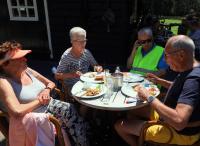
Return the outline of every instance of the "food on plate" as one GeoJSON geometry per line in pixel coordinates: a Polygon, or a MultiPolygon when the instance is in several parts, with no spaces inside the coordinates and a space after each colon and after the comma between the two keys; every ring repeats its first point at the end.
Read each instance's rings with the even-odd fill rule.
{"type": "MultiPolygon", "coordinates": [[[[146,88],[151,96],[155,96],[157,94],[157,90],[156,87],[148,87],[146,88]]],[[[132,86],[133,90],[136,92],[138,92],[139,86],[139,84],[135,84],[137,85],[132,86]]]]}
{"type": "Polygon", "coordinates": [[[104,80],[103,75],[97,75],[99,76],[95,76],[95,80],[98,81],[103,81],[104,80]]]}
{"type": "Polygon", "coordinates": [[[100,93],[100,89],[98,88],[89,88],[85,91],[87,92],[83,95],[88,96],[94,96],[100,93]]]}
{"type": "Polygon", "coordinates": [[[90,73],[88,77],[90,78],[94,78],[96,75],[96,73],[90,73]]]}
{"type": "Polygon", "coordinates": [[[153,96],[155,96],[157,92],[156,88],[152,87],[151,86],[148,90],[149,94],[153,96]]]}
{"type": "Polygon", "coordinates": [[[139,84],[135,84],[137,85],[132,86],[133,90],[137,92],[138,92],[139,88],[139,84]]]}
{"type": "Polygon", "coordinates": [[[122,72],[123,76],[128,77],[130,73],[128,72],[123,72],[123,74],[122,72]]]}

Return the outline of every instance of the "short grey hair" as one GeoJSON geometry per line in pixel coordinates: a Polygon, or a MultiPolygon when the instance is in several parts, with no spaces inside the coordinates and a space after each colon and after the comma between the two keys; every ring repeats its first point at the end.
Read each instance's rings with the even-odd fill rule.
{"type": "Polygon", "coordinates": [[[72,41],[74,37],[85,37],[86,39],[86,30],[82,29],[84,28],[78,27],[73,27],[70,31],[69,33],[71,41],[72,41]]]}
{"type": "Polygon", "coordinates": [[[175,50],[184,50],[188,53],[192,53],[194,56],[195,45],[192,39],[187,36],[183,35],[176,35],[178,36],[174,36],[170,38],[169,39],[167,43],[167,44],[170,43],[171,43],[172,48],[175,50]]]}
{"type": "Polygon", "coordinates": [[[146,34],[151,37],[153,37],[153,33],[151,28],[149,27],[143,27],[145,28],[141,28],[138,32],[138,35],[145,34],[146,34]]]}

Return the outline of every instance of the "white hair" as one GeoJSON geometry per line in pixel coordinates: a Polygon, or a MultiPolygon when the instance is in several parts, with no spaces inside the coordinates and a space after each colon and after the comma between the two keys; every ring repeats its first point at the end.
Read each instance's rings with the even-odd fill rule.
{"type": "Polygon", "coordinates": [[[145,34],[146,34],[151,37],[153,37],[153,33],[151,28],[149,27],[143,27],[145,28],[141,28],[138,32],[138,35],[145,34]]]}
{"type": "Polygon", "coordinates": [[[84,28],[78,27],[73,27],[70,31],[70,33],[69,33],[71,41],[76,37],[78,38],[79,37],[85,37],[86,39],[86,30],[82,29],[84,28]]]}

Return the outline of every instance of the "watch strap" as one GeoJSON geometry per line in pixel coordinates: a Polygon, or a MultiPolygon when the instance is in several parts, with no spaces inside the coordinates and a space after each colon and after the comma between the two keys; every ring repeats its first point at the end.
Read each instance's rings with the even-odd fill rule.
{"type": "Polygon", "coordinates": [[[154,101],[156,97],[152,96],[148,96],[150,97],[147,97],[147,102],[149,103],[153,102],[153,99],[154,101]]]}

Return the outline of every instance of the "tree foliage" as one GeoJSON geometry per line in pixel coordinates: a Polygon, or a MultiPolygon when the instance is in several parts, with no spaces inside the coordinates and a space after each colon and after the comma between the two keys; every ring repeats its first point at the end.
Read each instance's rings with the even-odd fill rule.
{"type": "Polygon", "coordinates": [[[200,11],[200,0],[160,0],[153,0],[149,1],[145,0],[142,0],[142,2],[139,8],[146,9],[141,11],[146,12],[150,12],[157,15],[172,16],[183,16],[187,14],[192,9],[197,12],[200,11]]]}

